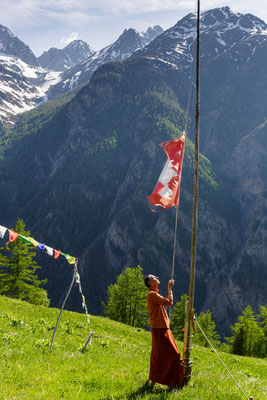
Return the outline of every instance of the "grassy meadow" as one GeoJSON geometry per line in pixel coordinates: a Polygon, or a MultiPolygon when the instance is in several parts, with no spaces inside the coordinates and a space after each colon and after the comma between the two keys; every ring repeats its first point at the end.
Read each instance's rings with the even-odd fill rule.
{"type": "MultiPolygon", "coordinates": [[[[0,400],[76,400],[148,399],[211,400],[240,400],[245,398],[224,369],[215,355],[210,349],[194,346],[192,353],[193,366],[192,377],[188,385],[180,390],[167,390],[164,386],[157,384],[152,388],[147,382],[149,366],[151,339],[150,332],[130,327],[102,317],[91,316],[89,327],[85,315],[67,311],[63,312],[57,332],[53,349],[49,352],[50,343],[59,310],[37,306],[0,296],[0,357],[1,361],[0,378],[0,400]],[[82,354],[80,350],[87,340],[91,330],[95,331],[91,344],[82,354]]],[[[252,396],[254,400],[262,400],[266,398],[267,360],[235,356],[220,352],[221,357],[248,397],[252,396]]],[[[182,342],[177,345],[182,349],[182,342]]]]}

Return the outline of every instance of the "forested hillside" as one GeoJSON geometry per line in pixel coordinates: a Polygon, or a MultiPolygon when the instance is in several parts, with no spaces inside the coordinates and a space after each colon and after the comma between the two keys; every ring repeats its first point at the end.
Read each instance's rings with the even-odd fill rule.
{"type": "MultiPolygon", "coordinates": [[[[157,213],[152,212],[147,201],[166,159],[158,144],[181,135],[185,125],[190,68],[184,38],[178,35],[195,22],[190,15],[168,31],[164,32],[142,51],[126,62],[106,64],[97,70],[90,81],[72,98],[62,104],[48,103],[29,113],[23,114],[14,129],[1,134],[1,155],[0,176],[1,206],[0,217],[3,226],[13,227],[18,217],[23,218],[35,238],[79,258],[79,264],[89,311],[96,313],[102,312],[101,301],[105,298],[107,287],[126,266],[142,265],[144,273],[153,273],[161,276],[163,293],[170,276],[175,212],[171,209],[157,213]],[[176,48],[182,41],[185,50],[183,54],[176,48]]],[[[227,7],[221,10],[204,13],[202,39],[200,140],[199,227],[197,256],[196,294],[195,299],[197,312],[210,307],[219,331],[228,335],[230,325],[249,303],[255,310],[266,303],[266,166],[266,82],[266,69],[261,57],[264,53],[267,42],[248,32],[264,28],[256,17],[236,18],[227,7]],[[223,38],[228,46],[218,45],[217,35],[221,26],[237,26],[232,37],[226,29],[223,38]],[[253,54],[252,47],[257,44],[257,49],[253,54]],[[248,35],[242,40],[244,31],[248,35]]],[[[193,174],[194,108],[191,103],[188,124],[178,224],[178,239],[175,275],[175,299],[187,292],[190,260],[193,174]]],[[[38,262],[48,280],[47,289],[53,305],[59,305],[72,272],[68,264],[39,255],[38,262]]],[[[81,303],[74,297],[69,307],[79,311],[81,303]]],[[[188,34],[188,48],[192,53],[193,37],[188,34]]]]}

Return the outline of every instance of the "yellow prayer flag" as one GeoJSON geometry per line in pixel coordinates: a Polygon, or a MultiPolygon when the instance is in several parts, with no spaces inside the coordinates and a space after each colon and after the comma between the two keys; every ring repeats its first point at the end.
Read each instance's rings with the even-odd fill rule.
{"type": "Polygon", "coordinates": [[[32,237],[28,237],[28,238],[33,245],[37,247],[39,243],[34,239],[32,237]]]}
{"type": "Polygon", "coordinates": [[[71,264],[75,264],[76,260],[75,257],[69,256],[69,255],[66,257],[68,262],[71,264]]]}

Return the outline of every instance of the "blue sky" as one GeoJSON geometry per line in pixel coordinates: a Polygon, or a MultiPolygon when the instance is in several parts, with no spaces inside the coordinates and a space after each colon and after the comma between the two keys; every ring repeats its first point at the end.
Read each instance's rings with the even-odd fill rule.
{"type": "MultiPolygon", "coordinates": [[[[134,28],[140,31],[145,30],[148,26],[160,25],[166,30],[187,14],[196,10],[196,0],[64,0],[0,0],[0,24],[6,26],[17,36],[29,46],[37,56],[52,47],[62,48],[74,39],[81,39],[86,41],[94,50],[98,50],[110,44],[116,40],[125,28],[134,28]]],[[[234,11],[253,14],[267,22],[267,2],[263,0],[201,0],[201,11],[217,7],[230,6],[234,11]]]]}

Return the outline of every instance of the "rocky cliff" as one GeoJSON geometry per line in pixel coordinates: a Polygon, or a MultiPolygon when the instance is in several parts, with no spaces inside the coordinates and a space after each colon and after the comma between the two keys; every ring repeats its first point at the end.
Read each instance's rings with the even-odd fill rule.
{"type": "MultiPolygon", "coordinates": [[[[157,213],[151,211],[147,198],[153,189],[165,160],[164,153],[157,144],[181,135],[185,125],[190,68],[186,67],[190,57],[185,55],[194,43],[192,15],[179,24],[179,32],[172,28],[169,50],[162,46],[157,58],[155,51],[159,44],[170,39],[165,33],[140,53],[125,61],[103,65],[94,74],[89,84],[85,85],[71,101],[48,112],[48,104],[22,116],[12,135],[3,133],[0,139],[2,155],[0,173],[1,212],[1,225],[14,226],[16,218],[22,217],[36,239],[79,258],[83,286],[90,312],[101,312],[101,302],[105,297],[107,287],[126,266],[141,265],[145,272],[160,275],[162,282],[162,292],[166,291],[171,269],[175,210],[171,209],[157,213]],[[187,41],[178,33],[187,29],[187,41]],[[184,50],[180,59],[182,41],[184,50]]],[[[266,69],[262,59],[265,53],[266,39],[263,22],[251,17],[235,16],[228,7],[203,14],[202,46],[201,77],[200,142],[199,220],[195,303],[198,312],[210,308],[221,334],[230,334],[229,327],[248,303],[255,308],[266,303],[266,162],[266,69]],[[211,53],[209,49],[210,43],[228,40],[233,29],[237,29],[233,46],[224,45],[211,53]]],[[[193,178],[194,104],[190,105],[178,224],[178,241],[175,272],[175,300],[188,291],[190,258],[193,178]]],[[[59,305],[71,275],[69,265],[42,257],[37,261],[43,266],[42,273],[48,277],[48,289],[53,305],[59,305]]],[[[74,293],[69,305],[73,309],[80,309],[80,297],[74,293]]]]}

